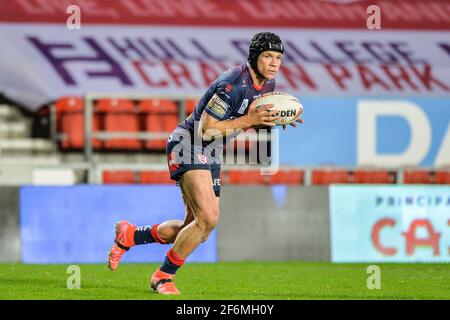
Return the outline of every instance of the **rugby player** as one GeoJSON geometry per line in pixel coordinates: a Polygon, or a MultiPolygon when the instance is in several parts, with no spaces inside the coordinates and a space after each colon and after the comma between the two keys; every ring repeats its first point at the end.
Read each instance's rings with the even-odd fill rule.
{"type": "MultiPolygon", "coordinates": [[[[150,226],[138,227],[127,221],[119,221],[116,225],[114,242],[109,252],[109,268],[113,271],[117,268],[122,255],[133,246],[147,243],[173,244],[166,254],[164,262],[153,274],[150,280],[151,289],[163,294],[180,294],[174,283],[175,272],[184,264],[186,259],[209,235],[217,225],[219,220],[220,176],[220,160],[222,156],[220,146],[246,129],[254,127],[272,127],[276,125],[272,122],[279,118],[276,111],[270,111],[270,104],[256,110],[255,103],[262,94],[275,91],[275,78],[282,62],[284,50],[280,37],[271,32],[263,32],[255,35],[251,40],[247,62],[225,72],[212,83],[190,116],[178,125],[169,138],[166,148],[171,179],[179,184],[186,209],[184,221],[178,220],[171,220],[150,226]]],[[[304,123],[299,118],[297,122],[304,123]]],[[[290,124],[295,127],[295,123],[290,124]]]]}

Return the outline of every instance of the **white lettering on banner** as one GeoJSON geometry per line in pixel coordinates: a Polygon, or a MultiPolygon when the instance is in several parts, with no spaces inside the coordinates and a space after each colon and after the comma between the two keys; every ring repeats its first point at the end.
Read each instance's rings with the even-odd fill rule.
{"type": "Polygon", "coordinates": [[[446,134],[441,145],[440,150],[437,155],[434,165],[435,167],[439,167],[450,166],[450,120],[449,123],[447,127],[446,134]]]}
{"type": "Polygon", "coordinates": [[[407,101],[389,101],[363,100],[358,102],[357,109],[357,164],[364,166],[399,166],[418,165],[426,156],[431,144],[431,128],[430,123],[425,113],[421,110],[419,106],[407,101]],[[405,119],[409,123],[411,134],[411,138],[407,150],[400,154],[388,155],[383,155],[377,154],[376,145],[377,129],[376,124],[377,118],[384,116],[399,116],[405,119]]]}

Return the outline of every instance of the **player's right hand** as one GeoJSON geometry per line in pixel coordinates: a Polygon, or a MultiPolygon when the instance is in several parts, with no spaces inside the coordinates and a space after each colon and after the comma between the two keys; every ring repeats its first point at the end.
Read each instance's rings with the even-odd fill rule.
{"type": "Polygon", "coordinates": [[[278,115],[278,111],[274,110],[271,111],[270,108],[274,105],[268,104],[270,105],[265,105],[257,109],[256,106],[258,99],[256,99],[249,105],[247,116],[251,127],[252,126],[265,126],[274,127],[275,125],[274,121],[278,120],[281,117],[278,115]]]}

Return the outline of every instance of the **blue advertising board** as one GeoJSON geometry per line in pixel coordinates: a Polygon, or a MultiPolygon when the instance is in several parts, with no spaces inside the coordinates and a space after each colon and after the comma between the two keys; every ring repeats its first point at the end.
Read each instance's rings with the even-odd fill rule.
{"type": "Polygon", "coordinates": [[[397,185],[390,186],[384,185],[365,186],[357,185],[331,185],[330,190],[330,203],[331,253],[333,262],[450,262],[450,186],[441,186],[419,185],[415,186],[397,185]]]}
{"type": "Polygon", "coordinates": [[[331,165],[352,166],[359,165],[386,166],[425,166],[429,167],[450,166],[450,98],[406,98],[392,99],[299,97],[304,106],[303,118],[305,122],[296,129],[290,128],[285,132],[280,132],[280,163],[298,165],[331,165]]]}
{"type": "MultiPolygon", "coordinates": [[[[107,263],[107,252],[114,239],[114,223],[119,220],[127,220],[139,226],[151,225],[171,219],[183,220],[185,212],[179,188],[168,185],[138,186],[125,185],[115,186],[94,186],[81,185],[77,186],[52,187],[48,186],[23,186],[20,191],[20,221],[22,253],[22,262],[29,263],[107,263]]],[[[162,262],[171,245],[149,244],[136,246],[124,255],[122,262],[162,262]]],[[[217,260],[216,232],[214,230],[208,240],[200,245],[188,258],[187,262],[213,262],[217,260]]]]}

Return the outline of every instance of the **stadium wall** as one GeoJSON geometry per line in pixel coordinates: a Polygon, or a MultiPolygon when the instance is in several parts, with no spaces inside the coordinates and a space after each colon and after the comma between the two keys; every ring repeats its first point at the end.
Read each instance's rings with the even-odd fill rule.
{"type": "Polygon", "coordinates": [[[19,223],[19,187],[0,187],[0,262],[20,262],[20,251],[21,251],[19,223]]]}
{"type": "Polygon", "coordinates": [[[330,243],[328,199],[328,187],[289,187],[281,185],[264,187],[256,186],[242,186],[224,187],[223,196],[221,200],[221,215],[218,230],[218,256],[220,261],[260,260],[275,261],[303,260],[310,261],[330,261],[330,243]]]}

